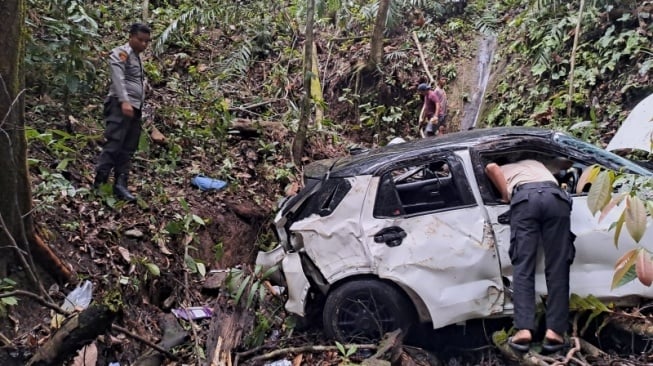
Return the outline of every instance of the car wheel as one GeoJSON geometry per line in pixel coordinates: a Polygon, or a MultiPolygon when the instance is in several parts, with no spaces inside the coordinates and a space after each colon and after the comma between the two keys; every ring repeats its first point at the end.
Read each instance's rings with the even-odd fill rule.
{"type": "Polygon", "coordinates": [[[412,306],[398,289],[386,283],[375,280],[358,280],[343,284],[329,293],[324,306],[323,315],[323,326],[327,336],[342,342],[371,342],[379,340],[386,333],[401,328],[405,333],[414,321],[414,311],[412,306]]]}

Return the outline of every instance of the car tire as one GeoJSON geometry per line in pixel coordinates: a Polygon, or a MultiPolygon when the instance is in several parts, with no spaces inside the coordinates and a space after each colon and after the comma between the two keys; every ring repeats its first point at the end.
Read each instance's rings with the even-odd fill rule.
{"type": "Polygon", "coordinates": [[[328,294],[323,311],[323,325],[326,336],[341,342],[352,343],[376,342],[386,333],[401,328],[403,333],[407,332],[410,327],[414,322],[415,317],[414,308],[402,292],[392,285],[376,280],[355,280],[341,285],[334,289],[328,294]]]}

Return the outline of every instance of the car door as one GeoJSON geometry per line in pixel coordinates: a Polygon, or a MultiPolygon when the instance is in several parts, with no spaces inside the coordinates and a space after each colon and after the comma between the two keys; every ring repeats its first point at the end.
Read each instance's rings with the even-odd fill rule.
{"type": "Polygon", "coordinates": [[[496,250],[493,238],[472,190],[475,185],[474,178],[469,181],[464,168],[465,160],[454,154],[444,154],[395,164],[382,173],[368,192],[361,220],[364,240],[371,253],[375,273],[400,285],[413,299],[418,298],[429,315],[421,314],[422,320],[428,316],[436,328],[460,321],[487,316],[501,312],[503,308],[503,289],[496,250]]]}
{"type": "MultiPolygon", "coordinates": [[[[599,222],[598,215],[592,215],[587,203],[587,195],[588,187],[578,189],[575,185],[584,171],[593,164],[606,165],[612,164],[607,160],[601,159],[599,154],[584,154],[580,152],[549,145],[546,150],[534,151],[532,147],[509,150],[501,153],[516,156],[526,153],[531,154],[542,153],[541,162],[556,156],[563,157],[571,162],[572,167],[555,175],[572,196],[571,229],[576,236],[575,243],[576,253],[574,261],[570,269],[570,292],[583,297],[591,295],[601,299],[609,300],[630,295],[651,297],[653,290],[635,281],[615,289],[611,289],[615,263],[627,251],[635,248],[636,244],[624,229],[621,234],[618,247],[614,245],[614,231],[611,226],[618,218],[623,209],[615,209],[599,222]]],[[[498,202],[498,191],[484,196],[484,202],[496,240],[501,264],[501,273],[508,279],[507,284],[512,282],[512,267],[508,252],[510,244],[510,228],[507,221],[500,220],[500,217],[509,211],[509,205],[498,202]]],[[[543,254],[540,248],[536,265],[535,286],[538,301],[547,294],[543,254]]],[[[481,155],[473,154],[472,158],[475,162],[480,190],[487,193],[494,190],[481,169],[489,159],[474,160],[481,159],[481,155]]],[[[653,230],[648,229],[641,243],[653,241],[653,230]]],[[[501,148],[493,144],[493,154],[501,148]]]]}

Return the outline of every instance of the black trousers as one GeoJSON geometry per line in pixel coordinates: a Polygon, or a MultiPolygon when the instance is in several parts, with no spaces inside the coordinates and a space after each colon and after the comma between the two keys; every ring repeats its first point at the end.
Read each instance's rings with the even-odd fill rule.
{"type": "Polygon", "coordinates": [[[552,182],[524,184],[514,189],[511,201],[511,243],[509,251],[513,267],[513,278],[514,324],[517,329],[535,330],[535,270],[538,245],[542,244],[545,260],[545,272],[548,295],[547,299],[546,322],[547,328],[563,335],[567,331],[569,311],[569,278],[570,266],[575,255],[574,236],[570,230],[571,197],[552,182]]]}
{"type": "Polygon", "coordinates": [[[120,103],[118,99],[114,97],[107,97],[104,102],[104,115],[106,123],[106,128],[104,134],[106,141],[101,152],[97,166],[95,171],[109,173],[113,168],[116,177],[129,173],[132,158],[138,147],[141,131],[141,110],[134,108],[134,117],[131,118],[123,115],[120,103]]]}

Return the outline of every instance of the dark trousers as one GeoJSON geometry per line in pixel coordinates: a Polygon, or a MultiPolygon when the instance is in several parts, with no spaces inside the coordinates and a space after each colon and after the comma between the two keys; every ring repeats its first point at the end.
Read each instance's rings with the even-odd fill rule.
{"type": "Polygon", "coordinates": [[[545,272],[548,295],[547,299],[546,322],[547,328],[563,335],[567,331],[569,311],[569,272],[575,253],[573,242],[573,235],[570,231],[571,198],[551,181],[541,183],[528,183],[516,188],[511,199],[511,243],[509,251],[513,267],[513,278],[514,324],[517,329],[535,330],[535,271],[537,250],[540,243],[543,247],[545,262],[545,272]]]}
{"type": "Polygon", "coordinates": [[[106,128],[104,134],[106,141],[101,152],[97,166],[95,171],[109,173],[113,168],[116,177],[129,173],[131,160],[138,147],[141,131],[141,111],[138,109],[134,109],[134,117],[130,118],[123,115],[120,103],[118,99],[114,97],[107,97],[104,103],[104,115],[106,123],[106,128]]]}

